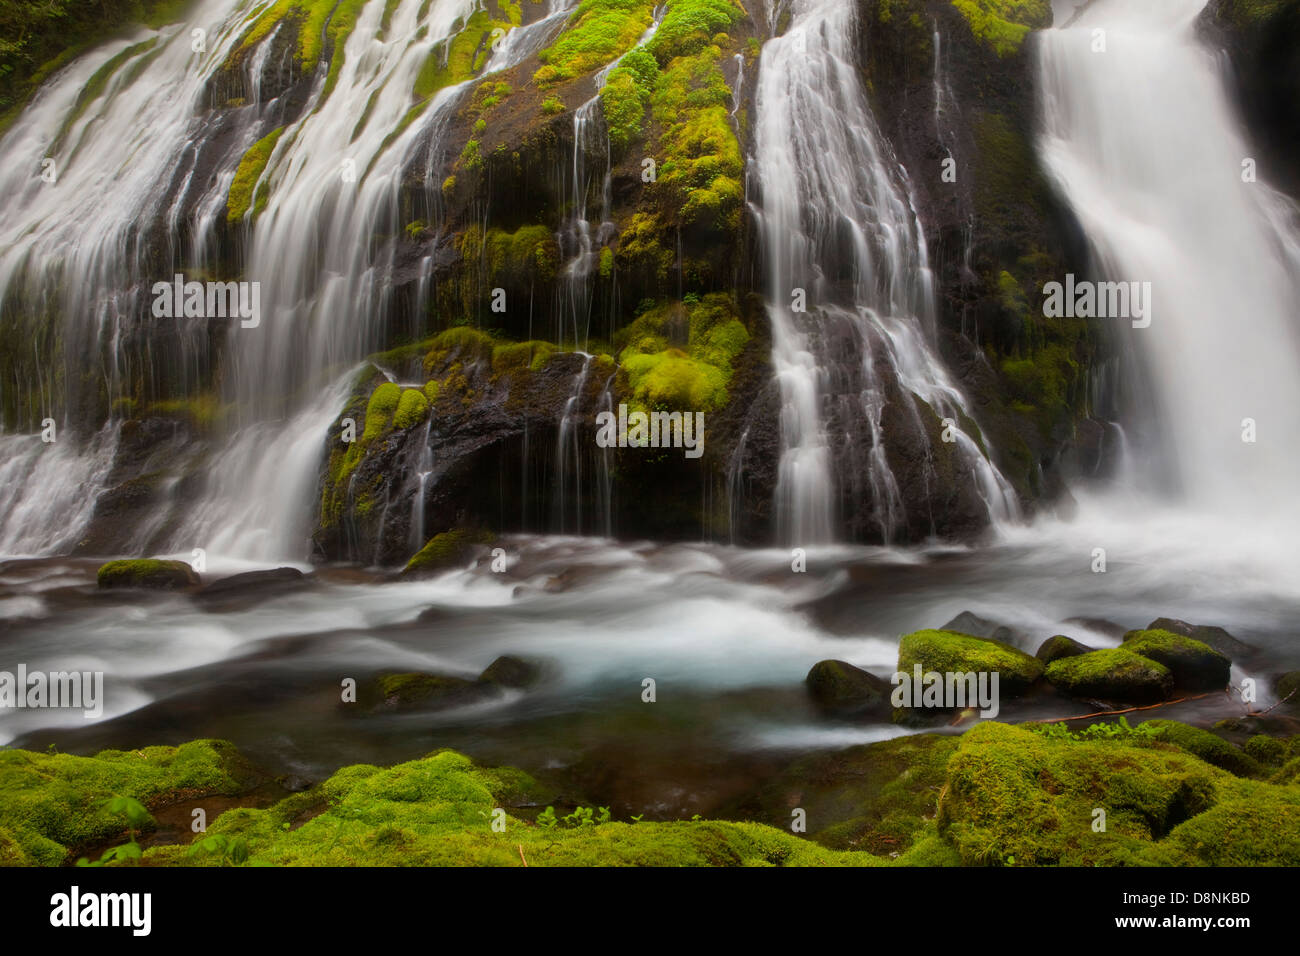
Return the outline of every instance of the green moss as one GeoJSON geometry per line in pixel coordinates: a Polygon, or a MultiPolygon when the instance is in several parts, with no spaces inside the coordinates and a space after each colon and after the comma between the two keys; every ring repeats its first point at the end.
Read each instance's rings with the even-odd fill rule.
{"type": "Polygon", "coordinates": [[[613,273],[614,263],[614,257],[613,252],[608,246],[601,249],[599,257],[599,273],[601,277],[607,279],[611,277],[613,273]]]}
{"type": "Polygon", "coordinates": [[[199,579],[189,564],[174,560],[148,559],[110,561],[99,567],[97,574],[97,583],[100,588],[132,587],[169,588],[184,587],[199,583],[199,579]]]}
{"type": "Polygon", "coordinates": [[[525,287],[535,283],[549,283],[555,278],[559,265],[560,251],[552,231],[545,225],[525,225],[512,232],[492,227],[485,234],[476,226],[466,229],[461,238],[460,251],[467,263],[480,263],[489,286],[502,286],[525,287]]]}
{"type": "Polygon", "coordinates": [[[1263,770],[1255,760],[1212,732],[1173,721],[1160,719],[1146,721],[1138,726],[1151,732],[1153,739],[1165,742],[1197,757],[1205,762],[1239,776],[1260,776],[1263,770]]]}
{"type": "Polygon", "coordinates": [[[154,810],[181,799],[214,794],[240,794],[255,782],[255,774],[230,743],[213,740],[197,740],[178,747],[153,746],[130,752],[109,750],[90,757],[11,750],[0,751],[0,862],[49,865],[63,864],[69,852],[92,843],[110,840],[127,831],[122,815],[108,813],[103,804],[113,796],[132,797],[154,810]]]}
{"type": "Polygon", "coordinates": [[[1227,684],[1230,674],[1230,660],[1204,643],[1177,633],[1158,629],[1128,632],[1124,637],[1123,648],[1159,663],[1168,669],[1179,686],[1194,690],[1223,688],[1227,684]]]}
{"type": "Polygon", "coordinates": [[[515,371],[527,369],[536,371],[557,348],[551,343],[537,339],[523,342],[502,344],[494,347],[492,355],[492,364],[494,371],[501,372],[515,371]]]}
{"type": "Polygon", "coordinates": [[[966,733],[948,766],[948,782],[939,806],[939,833],[955,847],[966,864],[1066,865],[1191,864],[1211,862],[1218,853],[1232,854],[1212,846],[1211,834],[1227,838],[1241,848],[1237,859],[1264,862],[1297,858],[1289,836],[1275,851],[1266,834],[1295,818],[1289,808],[1300,804],[1300,792],[1242,780],[1159,743],[1145,744],[1122,740],[1074,741],[1049,737],[1020,728],[985,721],[966,733]],[[1260,800],[1264,813],[1242,817],[1239,800],[1260,800]],[[1105,831],[1092,829],[1097,809],[1105,810],[1105,831]]]}
{"type": "Polygon", "coordinates": [[[469,363],[483,361],[491,361],[496,342],[491,336],[477,329],[467,326],[459,326],[444,331],[432,339],[423,361],[423,368],[427,372],[445,363],[451,358],[455,358],[462,363],[469,363]]]}
{"type": "Polygon", "coordinates": [[[912,675],[918,663],[923,673],[999,673],[999,692],[1013,696],[1024,693],[1043,673],[1043,665],[1035,657],[1001,642],[943,630],[922,630],[902,636],[899,646],[898,671],[912,675]]]}
{"type": "Polygon", "coordinates": [[[395,383],[385,381],[374,390],[367,405],[362,442],[367,443],[375,440],[388,432],[393,422],[393,417],[402,398],[403,389],[395,383]]]}
{"type": "Polygon", "coordinates": [[[541,110],[544,115],[551,116],[564,112],[565,108],[564,103],[554,96],[548,96],[541,104],[541,110]]]}
{"type": "Polygon", "coordinates": [[[659,72],[658,62],[646,47],[637,47],[624,56],[617,67],[611,71],[600,93],[601,102],[611,146],[617,151],[621,151],[641,137],[644,129],[647,109],[650,104],[659,72]]]}
{"type": "Polygon", "coordinates": [[[1057,688],[1074,697],[1107,697],[1136,701],[1157,700],[1166,697],[1172,688],[1173,679],[1168,669],[1158,663],[1120,648],[1099,650],[1054,661],[1046,668],[1046,678],[1057,688]]]}
{"type": "Polygon", "coordinates": [[[402,430],[410,428],[423,422],[429,407],[428,399],[421,389],[411,388],[403,390],[393,418],[393,428],[402,430]]]}
{"type": "Polygon", "coordinates": [[[646,47],[664,65],[677,57],[695,54],[709,44],[714,36],[742,18],[743,12],[729,0],[670,0],[661,23],[646,47]]]}
{"type": "Polygon", "coordinates": [[[490,534],[463,529],[454,529],[439,534],[430,539],[408,562],[403,573],[408,574],[416,572],[426,573],[440,571],[461,564],[466,561],[473,550],[474,545],[490,543],[494,538],[490,534]]]}
{"type": "Polygon", "coordinates": [[[1264,735],[1260,734],[1252,737],[1244,744],[1243,750],[1247,756],[1261,764],[1274,766],[1278,766],[1284,763],[1288,754],[1288,747],[1283,741],[1264,735]]]}
{"type": "Polygon", "coordinates": [[[254,190],[262,176],[277,143],[284,130],[281,126],[276,129],[249,148],[238,165],[228,193],[227,210],[228,221],[236,223],[244,219],[251,206],[254,218],[264,209],[269,196],[269,190],[264,182],[257,191],[256,202],[254,206],[254,190]]]}
{"type": "Polygon", "coordinates": [[[414,672],[381,675],[377,682],[379,692],[387,703],[412,704],[445,694],[461,691],[471,686],[471,682],[458,678],[414,672]]]}
{"type": "Polygon", "coordinates": [[[960,11],[967,20],[974,35],[990,47],[1001,57],[1013,55],[1018,51],[1025,36],[1033,29],[1042,29],[1051,25],[1052,15],[1050,0],[952,0],[952,5],[960,11]]]}
{"type": "Polygon", "coordinates": [[[534,75],[534,81],[543,88],[593,71],[604,66],[632,48],[651,22],[653,0],[583,0],[571,17],[565,29],[551,46],[539,53],[538,58],[544,64],[534,75]]]}
{"type": "Polygon", "coordinates": [[[443,88],[470,79],[480,71],[490,56],[490,42],[492,31],[496,29],[508,30],[511,26],[510,22],[493,20],[485,9],[477,9],[467,19],[464,26],[444,43],[438,45],[428,56],[415,82],[413,92],[418,99],[425,100],[443,88]]]}

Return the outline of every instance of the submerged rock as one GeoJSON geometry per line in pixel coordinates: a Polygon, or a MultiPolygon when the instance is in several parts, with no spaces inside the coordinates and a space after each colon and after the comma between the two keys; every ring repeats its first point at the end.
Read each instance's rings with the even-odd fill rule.
{"type": "Polygon", "coordinates": [[[236,609],[250,603],[291,592],[307,583],[308,577],[296,568],[284,567],[275,569],[251,571],[219,579],[201,588],[193,596],[210,610],[236,609]]]}
{"type": "Polygon", "coordinates": [[[889,698],[892,684],[844,661],[831,659],[820,661],[812,667],[805,679],[808,692],[819,708],[828,713],[839,716],[867,713],[887,714],[890,706],[889,698]]]}
{"type": "Polygon", "coordinates": [[[1039,648],[1035,656],[1045,665],[1062,658],[1078,656],[1095,650],[1065,635],[1055,635],[1044,642],[1039,648]]]}
{"type": "Polygon", "coordinates": [[[99,588],[142,588],[172,590],[196,586],[200,584],[199,576],[188,563],[174,560],[145,559],[111,561],[101,566],[97,573],[97,583],[99,588]]]}
{"type": "Polygon", "coordinates": [[[1221,689],[1228,683],[1231,667],[1229,659],[1211,647],[1195,639],[1164,630],[1130,631],[1124,638],[1123,649],[1150,659],[1169,669],[1176,686],[1191,690],[1204,690],[1221,689]]]}
{"type": "Polygon", "coordinates": [[[1174,680],[1168,669],[1161,664],[1125,649],[1100,649],[1080,655],[1057,659],[1046,667],[1046,678],[1057,689],[1073,697],[1140,703],[1153,702],[1167,698],[1174,687],[1174,680]]]}
{"type": "Polygon", "coordinates": [[[523,689],[533,686],[542,679],[542,668],[539,664],[514,656],[504,655],[494,660],[480,675],[477,681],[481,684],[487,684],[503,687],[523,689]]]}
{"type": "Polygon", "coordinates": [[[381,700],[376,709],[393,710],[416,706],[431,708],[441,708],[469,702],[481,696],[482,688],[475,682],[462,678],[417,672],[381,675],[376,682],[376,688],[381,700]]]}

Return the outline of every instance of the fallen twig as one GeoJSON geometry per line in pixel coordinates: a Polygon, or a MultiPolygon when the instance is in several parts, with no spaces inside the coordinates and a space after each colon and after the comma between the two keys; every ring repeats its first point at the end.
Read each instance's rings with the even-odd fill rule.
{"type": "Polygon", "coordinates": [[[528,867],[527,861],[524,855],[522,844],[520,843],[518,846],[518,851],[524,866],[524,867],[528,867]]]}
{"type": "Polygon", "coordinates": [[[1182,697],[1149,705],[1135,706],[1122,709],[1097,712],[1083,715],[1063,717],[1040,721],[1040,723],[1051,723],[1087,719],[1097,717],[1117,715],[1138,711],[1153,709],[1183,702],[1195,700],[1210,696],[1218,691],[1212,691],[1188,697],[1182,697]]]}

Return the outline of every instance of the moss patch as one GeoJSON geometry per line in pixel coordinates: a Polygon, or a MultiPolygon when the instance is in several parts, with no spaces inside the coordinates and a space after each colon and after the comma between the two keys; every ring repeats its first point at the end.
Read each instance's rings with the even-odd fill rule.
{"type": "Polygon", "coordinates": [[[952,5],[964,15],[975,37],[992,48],[1001,58],[1017,53],[1025,36],[1033,29],[1043,29],[1051,25],[1052,15],[1050,0],[952,0],[952,5]]]}
{"type": "Polygon", "coordinates": [[[199,584],[201,580],[188,563],[172,560],[148,559],[111,561],[101,566],[97,573],[97,583],[100,588],[136,588],[169,589],[182,588],[199,584]]]}
{"type": "Polygon", "coordinates": [[[227,210],[228,221],[236,223],[242,220],[252,207],[254,218],[264,209],[269,197],[269,189],[264,182],[258,190],[254,200],[254,191],[284,130],[281,126],[255,143],[245,154],[238,165],[228,193],[227,210]]]}
{"type": "Polygon", "coordinates": [[[943,630],[922,630],[902,636],[899,646],[898,671],[911,675],[919,664],[923,673],[999,673],[999,692],[1014,696],[1022,694],[1043,674],[1043,664],[1032,656],[1001,642],[943,630]]]}

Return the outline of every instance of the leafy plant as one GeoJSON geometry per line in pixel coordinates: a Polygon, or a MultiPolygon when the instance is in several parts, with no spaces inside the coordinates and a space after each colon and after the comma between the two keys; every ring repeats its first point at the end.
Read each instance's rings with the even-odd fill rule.
{"type": "Polygon", "coordinates": [[[80,867],[100,867],[112,862],[138,861],[144,852],[137,841],[137,831],[150,821],[150,814],[143,804],[131,797],[115,796],[103,802],[104,809],[111,814],[120,814],[126,818],[129,840],[126,844],[105,850],[98,861],[91,861],[85,857],[78,859],[76,865],[80,867]]]}
{"type": "Polygon", "coordinates": [[[215,856],[221,865],[239,865],[247,861],[249,854],[247,842],[241,837],[228,838],[223,834],[213,834],[196,841],[191,846],[188,852],[190,856],[215,856]]]}

